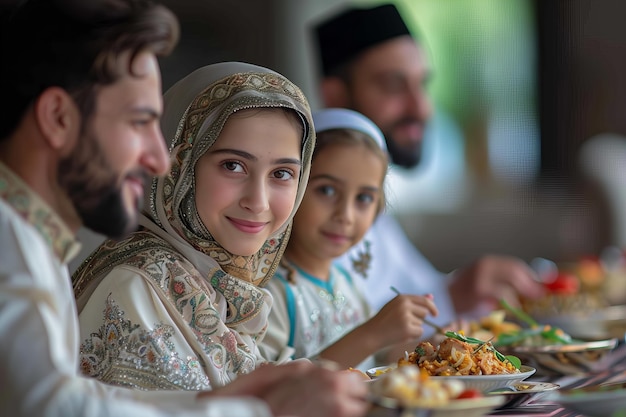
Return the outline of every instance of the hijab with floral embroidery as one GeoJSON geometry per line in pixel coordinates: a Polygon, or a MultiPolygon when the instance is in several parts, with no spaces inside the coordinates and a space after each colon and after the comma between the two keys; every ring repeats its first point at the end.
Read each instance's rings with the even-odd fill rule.
{"type": "Polygon", "coordinates": [[[83,263],[72,277],[79,315],[82,341],[80,345],[81,370],[88,375],[112,384],[144,389],[175,389],[206,390],[225,385],[238,376],[250,372],[264,361],[256,342],[264,337],[274,297],[262,286],[274,273],[287,243],[293,217],[306,189],[315,139],[312,118],[308,104],[301,90],[280,74],[259,66],[235,62],[207,65],[195,71],[171,87],[165,95],[162,126],[166,139],[171,141],[170,153],[171,169],[165,176],[154,179],[147,198],[147,210],[139,219],[141,228],[121,241],[106,240],[83,263]],[[215,239],[202,221],[196,209],[195,171],[197,162],[215,143],[229,118],[238,111],[263,108],[283,108],[298,115],[302,127],[301,154],[301,169],[294,207],[288,219],[254,255],[244,256],[230,253],[215,239]]]}
{"type": "Polygon", "coordinates": [[[174,137],[171,144],[172,166],[167,176],[154,179],[149,199],[150,216],[159,226],[175,239],[176,246],[202,271],[217,264],[227,273],[256,285],[263,285],[273,274],[287,242],[291,221],[306,189],[314,140],[312,117],[307,101],[300,89],[284,77],[270,70],[250,64],[231,62],[211,65],[198,69],[169,89],[165,96],[165,115],[163,121],[163,128],[167,138],[174,137]],[[302,165],[296,203],[292,211],[289,222],[267,240],[264,246],[253,256],[241,256],[229,253],[213,238],[200,219],[195,203],[194,169],[197,162],[215,142],[229,117],[240,109],[280,107],[296,110],[303,122],[302,154],[302,165]],[[195,251],[189,251],[190,245],[195,251]]]}
{"type": "MultiPolygon", "coordinates": [[[[315,139],[312,118],[309,105],[302,91],[285,77],[269,69],[251,64],[238,62],[224,62],[199,68],[172,86],[164,96],[164,113],[162,119],[162,127],[166,140],[170,142],[171,168],[165,176],[154,179],[147,199],[148,213],[140,216],[140,225],[167,241],[195,266],[209,280],[226,274],[260,287],[270,279],[279,263],[290,233],[292,219],[305,191],[315,139]],[[244,256],[229,253],[214,239],[201,220],[195,205],[194,171],[196,163],[216,141],[229,117],[239,110],[257,108],[283,108],[295,110],[302,122],[303,130],[301,153],[302,165],[295,204],[288,221],[270,237],[256,254],[244,256]]],[[[87,260],[74,276],[74,287],[78,298],[85,287],[92,286],[94,277],[104,275],[121,260],[119,256],[114,259],[110,257],[104,262],[94,263],[87,260]],[[87,263],[89,271],[85,273],[87,263]]]]}

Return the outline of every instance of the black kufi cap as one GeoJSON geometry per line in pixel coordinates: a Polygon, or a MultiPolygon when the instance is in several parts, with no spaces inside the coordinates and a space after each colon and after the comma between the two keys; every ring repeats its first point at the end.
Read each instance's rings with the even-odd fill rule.
{"type": "Polygon", "coordinates": [[[328,75],[335,68],[353,58],[366,49],[395,37],[411,34],[395,5],[391,3],[371,8],[353,8],[347,9],[335,16],[316,25],[314,31],[317,38],[319,55],[321,59],[322,70],[324,75],[328,75]]]}

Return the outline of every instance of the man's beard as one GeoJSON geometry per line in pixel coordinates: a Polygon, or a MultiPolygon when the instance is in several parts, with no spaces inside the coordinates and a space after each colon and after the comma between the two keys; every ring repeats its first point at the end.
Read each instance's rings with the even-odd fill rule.
{"type": "Polygon", "coordinates": [[[397,146],[389,134],[384,135],[389,154],[390,154],[392,163],[401,167],[408,169],[412,169],[420,163],[422,155],[422,147],[420,142],[410,150],[397,146]]]}
{"type": "MultiPolygon", "coordinates": [[[[417,120],[414,118],[406,117],[387,126],[388,128],[378,125],[379,128],[383,134],[386,144],[388,152],[391,158],[392,163],[406,169],[411,169],[415,167],[421,162],[422,152],[422,144],[423,138],[414,146],[410,150],[397,145],[392,133],[394,128],[404,123],[413,123],[417,121],[423,125],[424,121],[417,120]]],[[[367,117],[366,113],[361,110],[361,106],[356,105],[357,104],[352,97],[346,107],[361,113],[367,117]]]]}
{"type": "MultiPolygon", "coordinates": [[[[137,225],[137,213],[143,200],[138,198],[136,210],[132,213],[127,212],[122,195],[121,182],[109,163],[94,134],[87,133],[79,137],[76,147],[69,156],[61,161],[58,172],[59,182],[73,204],[81,219],[84,226],[94,231],[115,239],[120,238],[136,229],[137,225]]],[[[130,175],[148,177],[144,171],[130,175]]]]}

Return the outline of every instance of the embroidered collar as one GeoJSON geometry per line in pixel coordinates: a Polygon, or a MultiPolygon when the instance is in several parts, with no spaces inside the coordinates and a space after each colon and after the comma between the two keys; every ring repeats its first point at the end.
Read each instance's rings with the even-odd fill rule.
{"type": "Polygon", "coordinates": [[[62,263],[67,263],[80,251],[80,245],[75,236],[68,227],[61,219],[35,192],[4,164],[0,161],[0,197],[41,234],[52,250],[62,263]]]}
{"type": "Polygon", "coordinates": [[[332,267],[329,276],[329,280],[324,280],[309,273],[305,271],[295,264],[289,260],[285,258],[282,259],[287,263],[293,268],[305,279],[324,290],[330,294],[334,294],[335,280],[335,276],[332,272],[332,267]]]}

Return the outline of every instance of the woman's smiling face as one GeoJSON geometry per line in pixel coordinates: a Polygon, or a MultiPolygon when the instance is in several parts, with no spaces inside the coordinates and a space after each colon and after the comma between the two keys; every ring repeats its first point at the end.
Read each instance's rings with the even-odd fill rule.
{"type": "Polygon", "coordinates": [[[269,237],[286,223],[295,205],[301,167],[301,150],[302,130],[282,109],[256,109],[240,111],[230,116],[216,142],[199,160],[195,168],[195,194],[197,211],[206,228],[220,245],[232,254],[248,256],[258,252],[269,237]]]}

